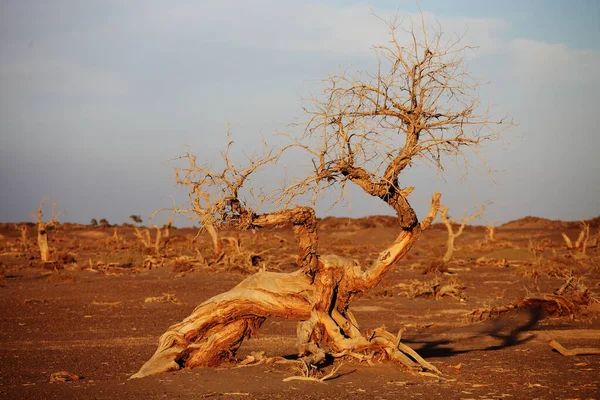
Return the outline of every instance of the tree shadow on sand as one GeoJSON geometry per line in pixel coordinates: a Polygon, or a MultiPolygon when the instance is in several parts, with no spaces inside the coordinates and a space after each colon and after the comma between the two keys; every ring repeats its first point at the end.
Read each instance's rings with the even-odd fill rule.
{"type": "MultiPolygon", "coordinates": [[[[538,323],[543,317],[543,310],[539,307],[520,312],[519,316],[526,315],[526,319],[507,316],[486,322],[483,327],[476,334],[470,335],[465,334],[465,337],[457,338],[426,340],[403,340],[404,344],[414,345],[413,347],[423,358],[437,358],[448,357],[478,351],[492,351],[504,349],[526,343],[535,338],[534,334],[527,335],[527,332],[534,330],[538,323]],[[501,341],[497,344],[473,348],[472,342],[487,338],[493,338],[501,341]]],[[[431,336],[439,336],[439,332],[431,336]]]]}

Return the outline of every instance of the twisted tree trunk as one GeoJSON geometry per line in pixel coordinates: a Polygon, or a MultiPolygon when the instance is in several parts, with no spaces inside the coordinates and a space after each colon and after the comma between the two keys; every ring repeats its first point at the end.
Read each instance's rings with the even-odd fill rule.
{"type": "MultiPolygon", "coordinates": [[[[439,207],[439,195],[435,195],[430,213],[424,221],[409,230],[402,230],[397,238],[368,269],[363,270],[355,260],[333,255],[319,256],[302,245],[298,264],[304,267],[293,273],[260,272],[247,278],[228,292],[218,295],[201,304],[183,321],[172,326],[160,337],[158,349],[152,357],[132,378],[138,378],[158,373],[199,366],[215,366],[233,357],[244,339],[253,335],[268,316],[301,321],[298,326],[297,348],[300,355],[315,363],[323,359],[326,354],[337,356],[364,354],[366,350],[378,352],[413,369],[424,369],[437,372],[436,368],[400,342],[400,338],[380,328],[367,335],[362,334],[349,308],[352,298],[376,286],[387,271],[408,251],[423,229],[431,223],[439,207]]],[[[305,220],[305,208],[289,213],[291,222],[305,220]]],[[[298,228],[297,233],[300,240],[310,237],[311,229],[305,230],[298,228]]],[[[281,212],[276,218],[283,218],[281,212]]]]}

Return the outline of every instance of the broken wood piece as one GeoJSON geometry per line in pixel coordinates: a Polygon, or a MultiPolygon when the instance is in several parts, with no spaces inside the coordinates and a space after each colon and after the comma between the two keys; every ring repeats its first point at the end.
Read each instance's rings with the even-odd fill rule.
{"type": "Polygon", "coordinates": [[[561,355],[566,356],[589,355],[600,355],[600,348],[580,348],[568,349],[561,345],[560,343],[553,339],[548,342],[549,345],[560,353],[561,355]]]}
{"type": "Polygon", "coordinates": [[[171,303],[175,304],[179,303],[179,302],[175,294],[167,293],[163,293],[163,295],[162,296],[150,297],[145,298],[145,303],[152,303],[156,302],[161,303],[171,303]]]}
{"type": "Polygon", "coordinates": [[[315,382],[322,383],[328,380],[334,379],[338,377],[336,374],[343,364],[341,362],[338,366],[333,368],[331,372],[324,376],[320,378],[313,377],[309,377],[310,371],[307,367],[304,373],[305,376],[293,376],[282,379],[283,382],[298,381],[298,380],[303,381],[311,381],[315,382]]]}
{"type": "Polygon", "coordinates": [[[81,377],[72,373],[65,371],[62,371],[51,374],[50,379],[50,383],[63,382],[76,381],[80,379],[81,379],[81,377]]]}

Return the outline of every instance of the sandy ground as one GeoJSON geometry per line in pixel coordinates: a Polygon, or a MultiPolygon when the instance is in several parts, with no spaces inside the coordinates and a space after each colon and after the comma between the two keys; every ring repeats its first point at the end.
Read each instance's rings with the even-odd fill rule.
{"type": "MultiPolygon", "coordinates": [[[[67,224],[50,235],[53,256],[63,261],[42,267],[35,246],[35,226],[30,229],[26,243],[21,243],[19,230],[10,224],[0,224],[0,261],[3,274],[0,285],[0,397],[19,399],[163,399],[221,398],[234,399],[402,398],[487,399],[600,399],[600,355],[564,357],[546,344],[552,338],[567,347],[600,347],[600,304],[594,303],[571,316],[548,316],[539,310],[515,312],[484,322],[472,322],[466,316],[472,309],[508,304],[535,293],[553,293],[571,273],[587,285],[592,296],[600,296],[600,250],[591,241],[585,255],[566,249],[559,233],[565,231],[574,239],[579,231],[576,225],[536,219],[524,219],[497,228],[497,242],[487,243],[483,227],[469,227],[456,241],[455,259],[441,269],[437,261],[445,251],[446,228],[438,225],[427,231],[409,253],[375,290],[354,302],[351,307],[364,331],[384,325],[393,332],[405,327],[403,340],[444,373],[440,378],[412,374],[387,361],[370,365],[351,360],[337,360],[324,373],[343,362],[334,379],[321,383],[298,381],[286,382],[282,379],[301,373],[296,364],[276,364],[240,367],[235,362],[218,368],[200,368],[133,380],[127,380],[154,352],[158,338],[170,325],[186,317],[197,304],[236,285],[255,268],[292,271],[295,248],[291,229],[254,233],[224,233],[239,240],[243,252],[237,255],[231,246],[221,265],[207,266],[197,262],[198,252],[209,260],[211,251],[207,236],[194,240],[196,230],[173,228],[164,259],[155,257],[134,237],[132,227],[118,228],[119,243],[113,238],[114,229],[67,224]],[[457,281],[462,289],[455,297],[407,297],[408,286],[431,281],[437,277],[443,282],[457,281]],[[50,383],[51,374],[65,370],[82,378],[74,381],[50,383]],[[170,293],[174,302],[145,302],[148,297],[159,297],[170,293]]],[[[324,219],[320,226],[320,252],[347,255],[367,264],[396,236],[393,220],[384,216],[358,220],[324,219]]],[[[237,356],[240,361],[255,351],[270,356],[294,356],[296,322],[269,318],[262,326],[259,338],[245,341],[237,356]]]]}

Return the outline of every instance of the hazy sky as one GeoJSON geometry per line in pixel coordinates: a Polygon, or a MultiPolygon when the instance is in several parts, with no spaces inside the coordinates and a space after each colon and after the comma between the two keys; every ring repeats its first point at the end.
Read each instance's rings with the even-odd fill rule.
{"type": "MultiPolygon", "coordinates": [[[[302,116],[299,99],[320,90],[318,79],[347,67],[371,70],[377,65],[371,45],[387,43],[385,28],[370,12],[383,16],[416,12],[415,1],[314,1],[140,0],[34,1],[4,0],[0,2],[0,221],[28,221],[42,198],[52,197],[66,213],[62,220],[87,223],[93,218],[105,218],[114,223],[125,222],[132,213],[146,218],[155,209],[171,205],[171,195],[181,199],[183,192],[175,186],[169,160],[184,153],[188,144],[201,161],[215,162],[226,141],[225,132],[229,123],[237,146],[253,150],[262,134],[267,137],[302,116]]],[[[464,43],[479,46],[467,61],[474,75],[491,82],[481,90],[483,102],[495,104],[495,114],[511,116],[519,125],[500,143],[484,149],[489,165],[497,171],[494,184],[485,173],[474,171],[462,182],[449,164],[445,182],[435,172],[416,166],[401,182],[418,187],[410,198],[421,214],[432,192],[442,190],[443,200],[457,217],[476,203],[493,201],[486,214],[488,220],[506,221],[529,215],[573,220],[600,215],[600,134],[600,1],[519,0],[421,0],[420,5],[427,17],[439,20],[446,35],[465,34],[464,43]]],[[[331,210],[334,215],[360,216],[389,213],[386,205],[353,191],[349,205],[331,210]]],[[[322,217],[324,206],[317,208],[322,217]]]]}

